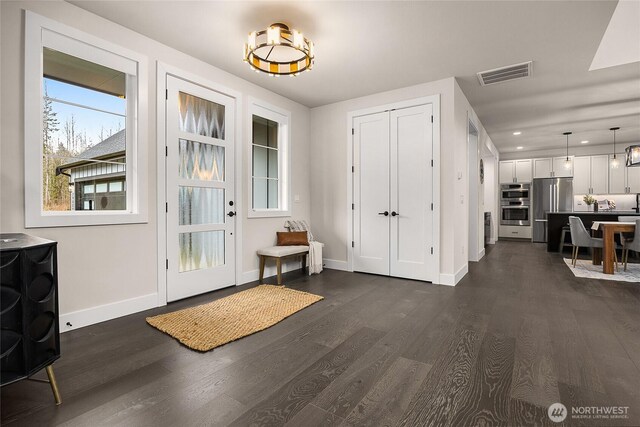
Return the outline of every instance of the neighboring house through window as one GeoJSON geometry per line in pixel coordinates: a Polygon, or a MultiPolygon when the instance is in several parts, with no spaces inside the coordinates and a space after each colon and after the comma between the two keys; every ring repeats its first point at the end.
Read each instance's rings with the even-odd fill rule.
{"type": "Polygon", "coordinates": [[[146,222],[146,191],[142,191],[146,180],[145,126],[139,126],[142,117],[148,116],[139,101],[146,96],[146,61],[143,56],[30,12],[26,12],[25,55],[25,227],[80,225],[146,222]],[[90,211],[104,211],[98,215],[90,211]]]}

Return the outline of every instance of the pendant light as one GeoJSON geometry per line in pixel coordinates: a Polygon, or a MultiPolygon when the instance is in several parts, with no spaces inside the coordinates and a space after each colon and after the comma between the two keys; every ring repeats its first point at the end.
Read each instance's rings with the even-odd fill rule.
{"type": "Polygon", "coordinates": [[[611,167],[614,168],[618,168],[619,164],[616,153],[616,131],[620,129],[619,127],[614,127],[610,128],[610,131],[613,131],[613,156],[611,160],[611,167]]]}
{"type": "Polygon", "coordinates": [[[566,158],[564,164],[564,168],[567,169],[571,169],[572,163],[571,165],[571,161],[569,157],[569,135],[573,134],[571,132],[565,132],[562,134],[566,136],[566,158]]]}

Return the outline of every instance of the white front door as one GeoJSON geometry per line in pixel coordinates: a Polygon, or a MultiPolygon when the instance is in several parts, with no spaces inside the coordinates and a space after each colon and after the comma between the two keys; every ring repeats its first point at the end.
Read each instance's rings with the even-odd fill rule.
{"type": "Polygon", "coordinates": [[[167,300],[172,301],[207,292],[235,284],[235,255],[234,156],[234,99],[209,89],[171,76],[167,76],[166,128],[167,154],[166,160],[167,240],[167,300]]]}
{"type": "Polygon", "coordinates": [[[389,227],[390,209],[389,186],[389,117],[387,112],[353,118],[354,138],[354,163],[355,167],[354,190],[354,270],[359,271],[385,275],[389,275],[389,227]]]}
{"type": "Polygon", "coordinates": [[[390,111],[390,167],[391,171],[390,186],[391,209],[390,226],[390,276],[421,280],[432,280],[433,255],[431,253],[433,242],[432,226],[433,222],[433,213],[431,205],[433,198],[432,168],[431,164],[433,139],[431,117],[433,108],[430,104],[390,111]]]}
{"type": "Polygon", "coordinates": [[[353,218],[354,232],[353,254],[354,270],[364,272],[429,281],[433,279],[433,213],[431,204],[433,199],[433,176],[432,159],[433,137],[431,117],[433,112],[432,103],[357,117],[353,118],[354,194],[353,218]]]}

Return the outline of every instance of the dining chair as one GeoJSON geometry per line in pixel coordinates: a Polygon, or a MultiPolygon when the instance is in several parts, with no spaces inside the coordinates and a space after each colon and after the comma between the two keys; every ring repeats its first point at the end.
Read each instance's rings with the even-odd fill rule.
{"type": "MultiPolygon", "coordinates": [[[[632,240],[633,238],[633,233],[627,233],[619,232],[620,242],[624,249],[625,241],[628,240],[632,240]]],[[[640,216],[618,216],[618,222],[634,222],[639,219],[640,219],[640,216]]]]}
{"type": "Polygon", "coordinates": [[[622,261],[624,264],[624,271],[627,271],[627,266],[628,260],[629,250],[632,250],[636,252],[640,252],[640,218],[635,220],[635,227],[634,236],[630,239],[626,239],[624,243],[623,250],[623,257],[622,261]]]}
{"type": "Polygon", "coordinates": [[[569,223],[571,234],[571,239],[573,247],[572,258],[572,266],[575,267],[577,259],[578,253],[580,247],[597,248],[603,249],[603,238],[593,238],[586,229],[582,221],[579,217],[571,216],[569,218],[569,223]]]}

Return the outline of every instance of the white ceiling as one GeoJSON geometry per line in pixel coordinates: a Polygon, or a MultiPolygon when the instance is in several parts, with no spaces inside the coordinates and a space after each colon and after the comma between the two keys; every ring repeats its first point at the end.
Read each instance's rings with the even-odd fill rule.
{"type": "Polygon", "coordinates": [[[591,71],[590,66],[616,6],[616,1],[444,2],[394,1],[236,2],[136,1],[71,1],[76,5],[310,107],[453,76],[457,77],[461,86],[499,150],[505,153],[523,145],[526,151],[564,146],[563,131],[574,131],[570,145],[579,146],[581,140],[589,140],[591,145],[611,143],[610,127],[621,126],[617,139],[620,143],[640,141],[640,62],[591,71]],[[275,78],[253,72],[241,59],[242,46],[249,31],[264,28],[273,22],[284,22],[302,31],[316,44],[316,61],[313,71],[294,78],[275,78]],[[479,86],[476,73],[482,71],[533,59],[533,77],[486,87],[479,86]],[[518,138],[511,134],[516,130],[523,132],[518,138]]]}

